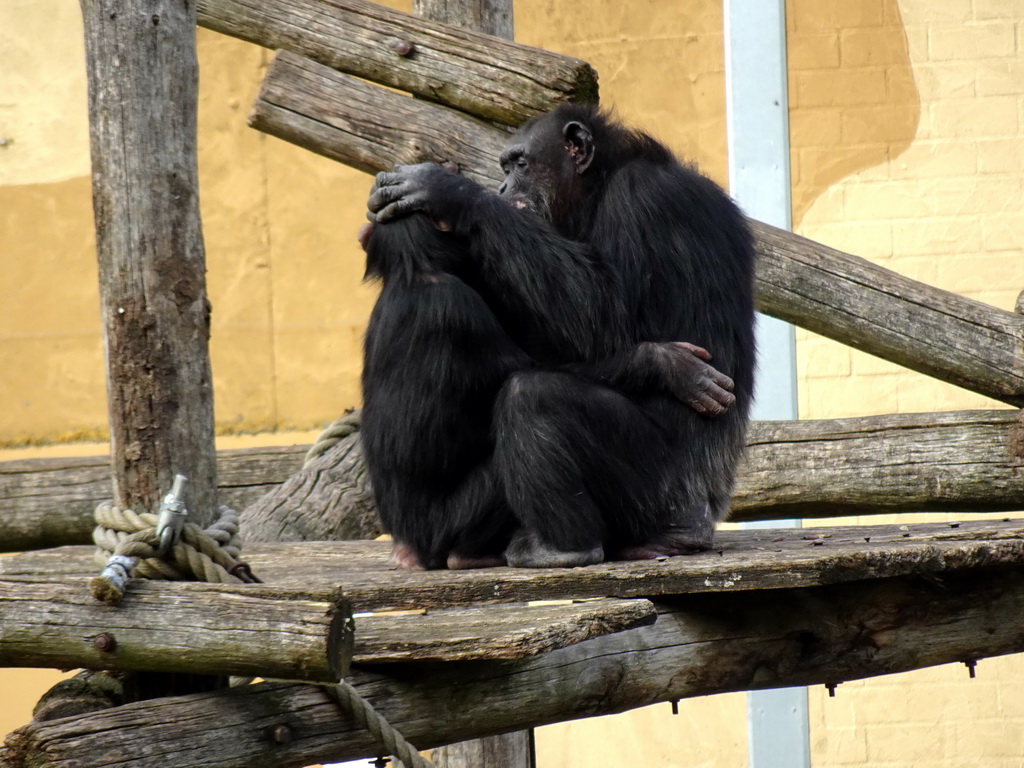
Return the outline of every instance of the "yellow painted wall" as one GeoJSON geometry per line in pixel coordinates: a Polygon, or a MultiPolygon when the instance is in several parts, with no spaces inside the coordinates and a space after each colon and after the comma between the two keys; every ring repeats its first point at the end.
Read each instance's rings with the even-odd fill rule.
{"type": "MultiPolygon", "coordinates": [[[[1024,0],[789,0],[788,14],[794,215],[797,231],[927,282],[1011,309],[1024,280],[1024,0]]],[[[374,292],[360,285],[361,255],[354,242],[370,179],[244,127],[244,119],[268,56],[259,48],[201,31],[200,173],[213,315],[212,357],[220,433],[316,427],[358,402],[359,343],[374,292]]],[[[0,460],[38,454],[37,443],[94,438],[106,429],[103,369],[91,227],[82,44],[77,5],[69,0],[5,0],[0,6],[0,280],[0,448],[0,460]]],[[[603,101],[692,159],[721,183],[726,178],[721,4],[685,0],[516,0],[517,39],[588,59],[600,72],[603,101]]],[[[1011,657],[981,662],[973,682],[958,665],[842,685],[832,700],[820,688],[810,691],[814,766],[942,767],[1024,766],[1024,660],[1011,657]]],[[[745,696],[733,694],[683,702],[677,717],[664,705],[625,715],[542,728],[537,735],[542,768],[642,765],[730,767],[746,764],[745,696]]],[[[807,418],[991,406],[989,401],[799,331],[800,411],[807,418]]],[[[53,673],[1,671],[0,734],[23,722],[53,673]]]]}

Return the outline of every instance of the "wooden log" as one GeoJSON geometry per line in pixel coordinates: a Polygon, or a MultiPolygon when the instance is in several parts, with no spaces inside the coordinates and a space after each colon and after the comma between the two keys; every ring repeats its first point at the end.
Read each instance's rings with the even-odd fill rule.
{"type": "MultiPolygon", "coordinates": [[[[660,606],[655,625],[603,637],[521,662],[397,666],[384,671],[353,669],[352,682],[407,739],[422,747],[570,719],[613,713],[649,704],[730,691],[832,683],[1024,651],[1024,637],[1018,623],[1006,619],[1024,613],[1024,572],[1015,568],[944,574],[941,582],[911,577],[806,589],[679,596],[660,606]]],[[[283,768],[375,756],[378,746],[316,686],[261,684],[240,689],[127,705],[80,717],[32,724],[9,737],[5,757],[10,768],[113,764],[126,768],[148,768],[157,761],[165,768],[241,767],[257,760],[268,768],[283,768]],[[286,723],[291,740],[271,740],[270,728],[286,723]]]]}
{"type": "MultiPolygon", "coordinates": [[[[1024,317],[920,283],[856,257],[759,222],[751,222],[758,242],[757,301],[759,310],[807,328],[871,354],[1018,407],[1024,406],[1024,317]]],[[[251,125],[319,153],[374,173],[398,162],[453,161],[467,176],[495,188],[501,179],[496,146],[508,139],[502,132],[431,104],[411,107],[370,87],[289,58],[280,57],[268,72],[251,117],[251,125]],[[463,144],[462,136],[473,136],[473,141],[463,144]]]]}
{"type": "Polygon", "coordinates": [[[1024,510],[1024,453],[1015,444],[1024,427],[1020,411],[999,410],[890,415],[836,420],[756,422],[748,432],[748,444],[732,500],[731,521],[797,518],[810,518],[928,511],[949,513],[1024,510]]]}
{"type": "Polygon", "coordinates": [[[281,51],[275,56],[250,113],[249,124],[258,129],[368,173],[389,169],[396,164],[413,164],[421,162],[456,162],[468,177],[486,186],[495,186],[501,174],[497,161],[498,154],[508,142],[509,133],[470,116],[372,85],[287,51],[281,51]]]}
{"type": "Polygon", "coordinates": [[[752,222],[758,245],[757,285],[759,310],[916,371],[1019,407],[1024,406],[1024,317],[913,280],[856,257],[760,222],[752,222]]]}
{"type": "Polygon", "coordinates": [[[82,0],[87,62],[94,211],[106,353],[114,500],[121,507],[154,513],[177,472],[189,478],[184,498],[195,523],[206,526],[217,518],[212,388],[208,349],[210,307],[205,287],[205,255],[199,215],[196,125],[198,70],[195,46],[195,5],[161,0],[82,0]]]}
{"type": "Polygon", "coordinates": [[[567,603],[532,605],[521,604],[362,615],[353,622],[351,606],[339,587],[312,600],[302,588],[271,585],[245,586],[147,581],[132,586],[121,605],[114,608],[90,598],[86,578],[0,578],[0,666],[139,670],[333,682],[346,675],[351,658],[374,664],[419,661],[515,660],[544,653],[599,636],[653,623],[656,617],[651,602],[640,599],[602,599],[567,603]]]}
{"type": "MultiPolygon", "coordinates": [[[[748,434],[748,446],[732,501],[732,519],[740,521],[926,511],[941,512],[989,512],[1024,508],[1024,445],[1021,413],[1008,410],[910,414],[799,422],[754,422],[748,434]]],[[[247,541],[287,541],[371,538],[380,533],[357,434],[346,439],[307,468],[301,469],[308,446],[232,450],[218,452],[219,488],[225,502],[243,511],[243,532],[247,541]]],[[[88,542],[92,527],[92,510],[97,502],[110,496],[107,457],[39,459],[0,463],[0,551],[17,551],[88,542]]]]}
{"type": "Polygon", "coordinates": [[[362,453],[361,441],[357,433],[345,438],[331,450],[303,467],[282,484],[245,509],[241,517],[242,532],[246,540],[252,542],[306,541],[313,540],[346,540],[374,538],[382,533],[362,453]]]}
{"type": "MultiPolygon", "coordinates": [[[[951,570],[1024,566],[1024,520],[1004,519],[925,524],[719,531],[713,551],[658,561],[611,562],[575,569],[521,569],[505,567],[464,571],[411,571],[393,568],[388,541],[312,542],[253,544],[246,551],[254,570],[277,589],[290,589],[303,599],[328,601],[341,584],[357,612],[414,609],[436,609],[497,603],[613,597],[620,598],[811,587],[850,581],[907,576],[942,577],[951,570]]],[[[0,558],[0,576],[18,580],[35,580],[40,573],[53,580],[92,574],[90,547],[66,547],[0,558]]]]}
{"type": "Polygon", "coordinates": [[[332,68],[431,100],[438,101],[480,117],[514,126],[565,101],[597,102],[597,75],[588,64],[574,58],[423,19],[360,0],[198,0],[198,22],[208,28],[273,49],[290,50],[332,68]]]}
{"type": "MultiPolygon", "coordinates": [[[[0,463],[0,552],[20,551],[89,542],[94,525],[93,510],[100,501],[112,498],[109,456],[19,460],[0,463]]],[[[218,498],[222,504],[241,510],[284,482],[301,468],[308,445],[218,451],[217,458],[218,498]]]]}
{"type": "Polygon", "coordinates": [[[262,676],[286,679],[336,681],[347,672],[352,653],[353,631],[350,606],[338,590],[330,601],[299,600],[292,594],[266,587],[253,590],[217,585],[147,581],[132,586],[118,607],[102,603],[91,597],[86,579],[0,580],[0,666],[141,670],[217,675],[262,676]]]}

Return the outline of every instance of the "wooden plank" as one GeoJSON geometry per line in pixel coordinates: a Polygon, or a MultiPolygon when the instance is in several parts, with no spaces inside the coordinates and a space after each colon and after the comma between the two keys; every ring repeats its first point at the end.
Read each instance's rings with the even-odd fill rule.
{"type": "MultiPolygon", "coordinates": [[[[941,581],[915,576],[795,590],[756,591],[680,596],[660,606],[656,624],[607,636],[518,662],[395,665],[387,669],[353,670],[352,682],[396,728],[420,748],[548,723],[617,712],[654,703],[730,691],[830,683],[1024,651],[1024,632],[1015,617],[1024,615],[1024,572],[1018,567],[943,574],[941,581]]],[[[316,686],[261,684],[240,689],[126,705],[79,717],[35,723],[8,738],[6,757],[10,768],[113,764],[123,768],[224,768],[258,763],[265,768],[284,768],[374,757],[379,749],[374,739],[316,686]],[[285,723],[292,737],[287,743],[272,743],[267,729],[285,723]]]]}
{"type": "Polygon", "coordinates": [[[260,585],[229,586],[183,582],[140,581],[133,584],[122,603],[112,607],[91,598],[86,577],[0,580],[0,666],[138,670],[334,682],[345,674],[353,654],[360,664],[418,661],[513,660],[544,653],[602,635],[653,623],[657,614],[647,600],[603,599],[553,605],[499,605],[431,611],[361,615],[355,620],[355,651],[350,604],[337,589],[330,600],[311,600],[294,588],[260,585]]]}
{"type": "Polygon", "coordinates": [[[346,674],[352,651],[351,609],[339,592],[329,601],[296,600],[292,594],[267,588],[253,591],[210,584],[201,589],[185,582],[135,582],[117,607],[92,599],[86,577],[55,580],[17,581],[0,580],[0,666],[141,670],[333,681],[346,674]]]}
{"type": "Polygon", "coordinates": [[[397,614],[375,614],[356,617],[355,662],[363,664],[420,661],[452,661],[513,660],[538,655],[604,635],[654,623],[657,613],[652,603],[642,599],[599,599],[579,602],[544,605],[499,605],[397,614]]]}
{"type": "Polygon", "coordinates": [[[438,101],[478,116],[514,126],[565,101],[597,101],[597,78],[590,66],[581,60],[409,15],[363,0],[198,0],[198,19],[202,26],[273,49],[290,50],[332,68],[434,101],[438,101]]]}
{"type": "MultiPolygon", "coordinates": [[[[900,525],[826,527],[815,529],[720,530],[714,551],[658,561],[614,562],[573,569],[534,569],[496,568],[467,571],[413,571],[396,569],[389,563],[390,544],[370,541],[251,544],[245,554],[257,575],[276,588],[287,588],[308,599],[329,600],[335,589],[341,586],[356,611],[456,607],[500,602],[607,597],[620,598],[798,588],[909,575],[944,575],[953,570],[1024,565],[1024,520],[900,525]]],[[[13,580],[90,575],[94,570],[89,547],[67,547],[0,558],[0,574],[13,580]]]]}

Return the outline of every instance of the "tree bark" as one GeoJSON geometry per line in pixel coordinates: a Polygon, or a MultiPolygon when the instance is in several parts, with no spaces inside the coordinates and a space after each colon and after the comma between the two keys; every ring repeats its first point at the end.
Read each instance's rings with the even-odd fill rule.
{"type": "Polygon", "coordinates": [[[205,255],[200,224],[196,148],[197,70],[194,5],[177,0],[82,0],[87,57],[94,210],[106,352],[114,499],[121,507],[154,513],[177,472],[187,476],[186,505],[195,522],[206,525],[217,517],[212,391],[208,349],[210,307],[205,288],[205,255]]]}
{"type": "Polygon", "coordinates": [[[351,606],[338,592],[332,600],[320,601],[297,598],[293,591],[262,587],[252,590],[217,585],[147,582],[132,589],[119,606],[111,607],[92,599],[86,579],[0,580],[0,666],[134,670],[209,675],[265,676],[281,679],[336,681],[346,673],[352,654],[351,606]]]}
{"type": "Polygon", "coordinates": [[[536,656],[603,635],[654,623],[656,613],[650,601],[639,599],[604,599],[544,605],[506,604],[360,615],[355,621],[358,630],[354,645],[351,603],[337,590],[324,596],[330,599],[310,599],[301,587],[268,585],[252,587],[152,582],[136,586],[115,610],[91,600],[84,579],[0,579],[0,663],[4,666],[135,670],[335,682],[346,675],[351,658],[361,664],[392,664],[418,661],[449,662],[515,660],[536,656]]]}
{"type": "Polygon", "coordinates": [[[597,77],[589,65],[577,59],[405,14],[362,0],[198,0],[198,13],[200,25],[270,48],[293,51],[335,69],[433,101],[444,103],[479,117],[514,126],[565,101],[597,102],[597,77]]]}
{"type": "MultiPolygon", "coordinates": [[[[1024,628],[1008,618],[1024,613],[1024,575],[1017,567],[967,573],[944,572],[940,583],[911,577],[804,589],[678,596],[660,606],[657,624],[596,639],[521,662],[430,665],[410,665],[392,675],[382,670],[355,670],[351,681],[411,742],[423,747],[559,721],[618,712],[654,703],[723,692],[801,685],[827,684],[1024,651],[1024,628]]],[[[10,768],[112,764],[125,768],[242,768],[257,761],[266,768],[284,768],[376,756],[376,741],[315,686],[264,683],[240,689],[127,705],[75,718],[32,724],[9,736],[4,757],[10,768]],[[275,725],[286,725],[291,739],[274,741],[269,735],[275,725]]]]}

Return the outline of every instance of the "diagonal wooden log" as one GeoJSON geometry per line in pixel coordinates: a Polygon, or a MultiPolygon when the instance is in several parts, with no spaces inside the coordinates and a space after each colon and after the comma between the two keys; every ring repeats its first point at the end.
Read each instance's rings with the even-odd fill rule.
{"type": "MultiPolygon", "coordinates": [[[[796,422],[754,422],[749,432],[747,450],[732,501],[732,519],[740,521],[926,511],[941,512],[988,512],[1024,509],[1024,419],[1019,412],[1009,410],[911,414],[796,422]]],[[[219,451],[217,463],[221,497],[243,511],[243,531],[249,541],[285,541],[362,538],[379,533],[357,434],[303,469],[306,446],[219,451]]],[[[92,511],[96,503],[110,496],[109,464],[106,456],[66,459],[38,459],[0,463],[0,551],[16,551],[88,542],[92,528],[92,511]]]]}
{"type": "MultiPolygon", "coordinates": [[[[1015,406],[1024,406],[1024,317],[910,279],[862,259],[759,222],[752,222],[758,243],[757,302],[762,311],[893,362],[1015,406]]],[[[250,117],[252,126],[371,173],[388,168],[397,162],[453,161],[476,180],[496,186],[500,181],[496,147],[507,138],[503,132],[436,105],[417,104],[290,56],[280,56],[269,70],[250,117]]]]}
{"type": "Polygon", "coordinates": [[[515,125],[564,101],[597,101],[597,75],[589,65],[577,59],[409,15],[363,0],[197,0],[198,20],[202,26],[270,48],[291,50],[330,67],[434,101],[438,101],[483,118],[515,125]]]}
{"type": "MultiPolygon", "coordinates": [[[[944,575],[940,583],[912,577],[804,589],[681,596],[661,605],[655,625],[592,640],[523,662],[395,666],[392,673],[355,669],[352,679],[357,689],[415,744],[425,747],[547,723],[617,712],[653,703],[719,692],[830,683],[1024,651],[1024,626],[1007,618],[1024,612],[1024,573],[1015,567],[944,575]]],[[[11,735],[0,757],[9,768],[112,764],[125,768],[237,768],[258,762],[266,768],[286,768],[376,756],[375,741],[315,686],[262,684],[240,689],[126,705],[79,717],[32,724],[11,735]],[[273,728],[286,725],[289,739],[272,739],[273,728]]]]}

